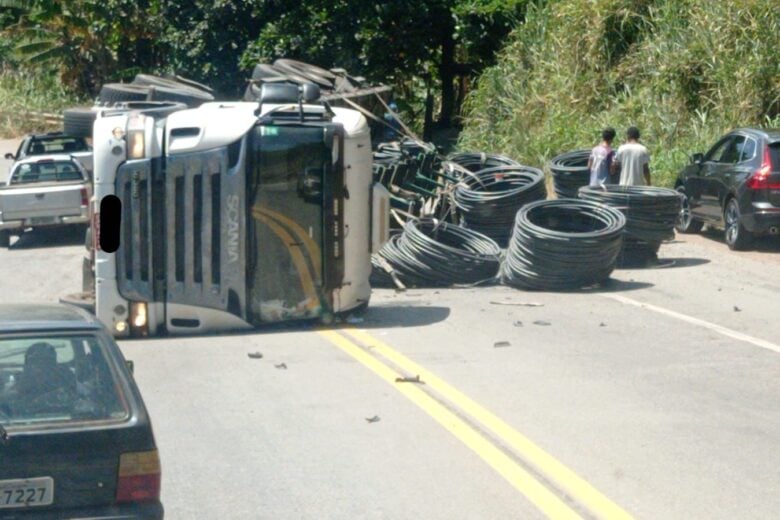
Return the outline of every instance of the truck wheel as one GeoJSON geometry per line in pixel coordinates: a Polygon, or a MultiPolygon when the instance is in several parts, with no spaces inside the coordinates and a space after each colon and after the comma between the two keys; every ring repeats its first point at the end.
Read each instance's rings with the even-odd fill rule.
{"type": "Polygon", "coordinates": [[[8,231],[4,230],[0,232],[0,247],[7,248],[10,246],[10,234],[8,231]]]}
{"type": "Polygon", "coordinates": [[[93,126],[96,116],[96,112],[87,107],[76,107],[64,110],[63,115],[63,132],[67,135],[75,137],[92,137],[93,130],[93,126]]]}

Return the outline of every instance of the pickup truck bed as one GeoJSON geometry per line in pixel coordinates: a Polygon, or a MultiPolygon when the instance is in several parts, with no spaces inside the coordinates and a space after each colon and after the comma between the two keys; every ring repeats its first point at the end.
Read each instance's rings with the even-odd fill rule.
{"type": "Polygon", "coordinates": [[[8,246],[10,234],[21,234],[26,229],[71,224],[89,223],[89,208],[88,203],[91,192],[91,184],[84,168],[68,156],[50,156],[45,158],[35,157],[16,162],[9,177],[7,185],[0,187],[0,247],[8,246]]]}

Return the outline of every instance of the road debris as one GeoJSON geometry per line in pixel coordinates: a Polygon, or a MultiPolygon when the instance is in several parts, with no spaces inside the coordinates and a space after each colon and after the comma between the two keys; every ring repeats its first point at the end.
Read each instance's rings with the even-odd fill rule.
{"type": "Polygon", "coordinates": [[[499,341],[494,343],[494,348],[501,348],[510,347],[511,345],[512,344],[508,341],[499,341]]]}
{"type": "Polygon", "coordinates": [[[378,422],[381,420],[379,416],[377,415],[374,416],[369,418],[365,418],[365,420],[369,423],[373,423],[378,422]]]}
{"type": "Polygon", "coordinates": [[[518,327],[523,327],[523,322],[519,320],[517,320],[513,322],[513,326],[518,327]]]}
{"type": "Polygon", "coordinates": [[[280,363],[282,364],[274,364],[275,368],[280,369],[286,370],[288,368],[286,364],[284,363],[280,363]]]}
{"type": "Polygon", "coordinates": [[[551,322],[543,320],[537,320],[533,322],[533,324],[541,326],[550,326],[551,324],[551,322]]]}
{"type": "Polygon", "coordinates": [[[253,352],[247,354],[249,358],[254,359],[259,359],[263,358],[263,357],[262,353],[258,352],[253,352]]]}
{"type": "Polygon", "coordinates": [[[599,327],[606,327],[606,324],[603,322],[602,321],[599,325],[599,327]]]}
{"type": "Polygon", "coordinates": [[[734,312],[741,312],[741,309],[737,306],[735,304],[733,308],[734,312]]]}
{"type": "Polygon", "coordinates": [[[394,382],[401,383],[411,383],[424,384],[424,383],[420,378],[419,373],[418,375],[412,376],[397,377],[394,382]]]}
{"type": "Polygon", "coordinates": [[[541,307],[545,304],[534,302],[524,302],[502,301],[491,301],[488,303],[495,305],[517,306],[534,307],[541,307]]]}

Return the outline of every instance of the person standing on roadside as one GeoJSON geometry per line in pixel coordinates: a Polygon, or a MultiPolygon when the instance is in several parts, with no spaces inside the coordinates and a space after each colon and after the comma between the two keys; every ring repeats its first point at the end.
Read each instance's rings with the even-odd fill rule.
{"type": "Polygon", "coordinates": [[[619,147],[612,165],[612,169],[613,173],[620,172],[620,177],[619,184],[625,186],[634,186],[651,185],[651,180],[649,168],[649,154],[647,148],[639,142],[640,134],[639,129],[633,126],[628,128],[626,133],[627,141],[619,147]]]}
{"type": "Polygon", "coordinates": [[[609,127],[602,130],[602,140],[600,144],[593,148],[588,160],[588,168],[590,172],[590,180],[589,185],[592,187],[602,186],[609,183],[611,164],[613,162],[614,152],[610,146],[616,134],[613,128],[609,127]]]}

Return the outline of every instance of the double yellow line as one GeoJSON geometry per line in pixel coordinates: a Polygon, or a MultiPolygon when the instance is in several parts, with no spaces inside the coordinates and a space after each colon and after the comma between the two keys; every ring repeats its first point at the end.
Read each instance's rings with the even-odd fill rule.
{"type": "Polygon", "coordinates": [[[587,482],[495,415],[432,373],[366,332],[355,329],[343,329],[339,331],[319,331],[322,336],[394,387],[473,451],[547,516],[556,520],[583,518],[581,510],[602,519],[632,519],[631,515],[603,495],[587,482]],[[495,442],[475,428],[475,424],[491,433],[511,452],[511,456],[497,446],[495,442]],[[418,376],[423,385],[398,382],[403,374],[418,376]],[[541,483],[539,475],[546,483],[541,483]]]}

